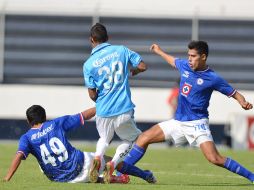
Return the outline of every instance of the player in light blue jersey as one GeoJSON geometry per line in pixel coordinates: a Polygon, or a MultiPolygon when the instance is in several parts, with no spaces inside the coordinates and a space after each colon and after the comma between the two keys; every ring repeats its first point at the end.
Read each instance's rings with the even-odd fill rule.
{"type": "Polygon", "coordinates": [[[206,63],[209,51],[207,42],[201,41],[191,41],[188,46],[188,60],[176,58],[164,52],[156,43],[151,46],[151,51],[159,55],[173,67],[177,69],[180,73],[181,78],[180,83],[178,102],[175,118],[168,121],[162,122],[154,126],[140,135],[132,149],[124,161],[130,164],[135,164],[144,154],[149,144],[158,142],[162,142],[166,140],[172,140],[177,146],[187,142],[192,146],[198,146],[201,150],[208,161],[216,165],[227,169],[250,180],[253,184],[254,178],[254,174],[232,159],[220,155],[216,148],[209,128],[208,113],[208,108],[211,95],[214,90],[218,91],[227,96],[235,98],[242,108],[246,110],[252,109],[252,104],[245,100],[244,96],[230,86],[227,82],[211,69],[210,69],[206,63]]]}
{"type": "Polygon", "coordinates": [[[116,152],[112,160],[107,163],[104,175],[105,182],[108,183],[114,169],[120,161],[122,161],[131,148],[132,143],[138,136],[141,132],[136,126],[134,119],[134,105],[131,99],[131,95],[128,78],[129,76],[129,67],[132,76],[137,75],[137,74],[146,70],[146,65],[141,59],[140,55],[124,46],[107,44],[108,38],[106,27],[98,23],[91,28],[90,40],[93,48],[89,59],[85,62],[83,67],[85,82],[88,88],[88,92],[91,99],[96,102],[96,123],[98,132],[100,137],[97,143],[93,168],[90,173],[90,178],[92,182],[96,182],[98,177],[98,170],[103,156],[113,137],[115,132],[123,142],[117,147],[116,152]]]}
{"type": "MultiPolygon", "coordinates": [[[[94,153],[88,152],[82,152],[71,145],[65,136],[67,132],[83,125],[85,120],[92,118],[95,114],[95,108],[91,108],[75,115],[68,115],[48,121],[46,121],[46,113],[43,107],[38,105],[34,105],[28,108],[26,113],[28,122],[31,127],[25,134],[21,136],[17,153],[14,158],[7,174],[4,179],[4,181],[9,181],[17,170],[22,160],[27,158],[29,154],[32,154],[37,160],[43,172],[49,180],[58,182],[81,183],[89,182],[89,171],[91,167],[94,156],[94,153]]],[[[150,183],[154,181],[155,179],[151,172],[142,170],[138,168],[123,162],[118,164],[117,169],[122,173],[132,175],[143,179],[150,183]]],[[[111,176],[110,181],[112,183],[128,183],[129,179],[128,175],[123,175],[121,176],[111,176]]],[[[106,156],[102,159],[102,163],[100,169],[101,174],[105,166],[105,159],[108,160],[112,159],[106,156]]],[[[103,182],[103,179],[99,178],[97,182],[103,182]]]]}

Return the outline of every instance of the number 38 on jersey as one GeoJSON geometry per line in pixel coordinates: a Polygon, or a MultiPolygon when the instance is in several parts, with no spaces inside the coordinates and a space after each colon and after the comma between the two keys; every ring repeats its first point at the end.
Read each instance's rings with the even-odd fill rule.
{"type": "Polygon", "coordinates": [[[101,67],[98,71],[98,73],[100,76],[103,75],[105,76],[107,80],[103,85],[105,89],[109,89],[113,87],[115,85],[121,84],[122,83],[124,78],[123,73],[123,65],[121,61],[115,61],[114,63],[113,61],[111,68],[107,66],[105,66],[101,67]]]}

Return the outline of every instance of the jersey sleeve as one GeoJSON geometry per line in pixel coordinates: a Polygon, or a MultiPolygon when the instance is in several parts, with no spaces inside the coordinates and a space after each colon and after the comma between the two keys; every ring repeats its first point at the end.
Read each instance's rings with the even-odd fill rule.
{"type": "Polygon", "coordinates": [[[228,82],[221,77],[219,76],[217,76],[215,84],[215,90],[216,90],[229,97],[233,96],[234,95],[236,91],[232,86],[228,84],[228,82]]]}
{"type": "MultiPolygon", "coordinates": [[[[187,68],[185,67],[188,67],[188,61],[184,59],[182,59],[176,58],[175,60],[175,64],[178,71],[179,69],[180,74],[181,73],[187,68]]],[[[186,69],[188,70],[188,68],[186,69]]]]}
{"type": "Polygon", "coordinates": [[[142,60],[141,56],[137,53],[125,47],[124,47],[128,58],[129,62],[130,63],[132,67],[137,67],[141,61],[142,60]]]}
{"type": "Polygon", "coordinates": [[[22,153],[23,155],[23,159],[25,160],[28,156],[31,150],[30,149],[29,142],[26,135],[22,135],[19,141],[19,146],[17,152],[18,153],[22,153]]]}
{"type": "Polygon", "coordinates": [[[91,70],[87,65],[86,67],[86,62],[83,67],[83,72],[85,84],[88,88],[96,88],[96,87],[93,76],[92,77],[91,70]]]}
{"type": "Polygon", "coordinates": [[[73,129],[80,127],[82,125],[84,125],[84,119],[81,113],[73,115],[68,115],[55,119],[55,124],[56,122],[57,126],[61,126],[63,130],[67,132],[73,129]]]}

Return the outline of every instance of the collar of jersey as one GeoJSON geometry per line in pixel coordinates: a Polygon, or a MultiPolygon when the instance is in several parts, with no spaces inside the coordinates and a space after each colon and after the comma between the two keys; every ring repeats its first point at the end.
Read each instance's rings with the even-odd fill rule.
{"type": "Polygon", "coordinates": [[[208,65],[207,68],[205,70],[199,71],[195,71],[198,72],[205,72],[209,70],[210,69],[208,65]]]}
{"type": "Polygon", "coordinates": [[[36,128],[32,128],[30,129],[34,130],[42,128],[43,124],[43,122],[40,127],[36,128]]]}
{"type": "Polygon", "coordinates": [[[104,43],[97,45],[94,49],[93,47],[91,54],[93,54],[98,51],[108,46],[110,46],[110,44],[108,43],[104,43]]]}

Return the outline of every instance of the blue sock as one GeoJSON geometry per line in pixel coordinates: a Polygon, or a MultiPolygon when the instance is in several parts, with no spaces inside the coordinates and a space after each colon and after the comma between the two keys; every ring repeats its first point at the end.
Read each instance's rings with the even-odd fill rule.
{"type": "Polygon", "coordinates": [[[129,164],[134,165],[142,158],[145,153],[146,150],[144,148],[137,146],[139,145],[134,144],[134,146],[133,147],[124,160],[124,162],[128,163],[129,164]]]}
{"type": "Polygon", "coordinates": [[[252,182],[254,182],[254,174],[245,168],[235,161],[229,158],[227,158],[225,163],[224,164],[224,168],[225,168],[232,172],[242,176],[248,179],[252,182]]]}
{"type": "Polygon", "coordinates": [[[131,165],[125,162],[123,162],[122,168],[119,170],[118,171],[124,174],[126,174],[142,178],[142,179],[146,180],[147,176],[148,173],[133,165],[131,165]]]}

